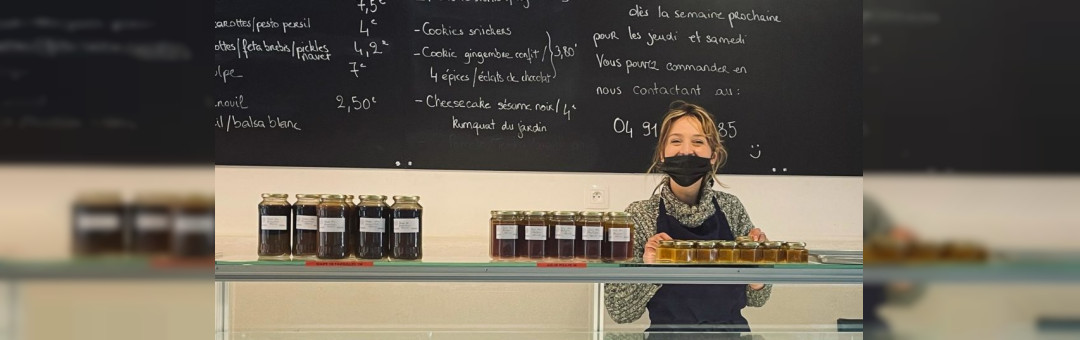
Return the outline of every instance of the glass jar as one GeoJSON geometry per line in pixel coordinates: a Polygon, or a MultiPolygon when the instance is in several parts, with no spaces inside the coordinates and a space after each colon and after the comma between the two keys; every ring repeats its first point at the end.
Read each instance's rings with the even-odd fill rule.
{"type": "Polygon", "coordinates": [[[762,256],[762,250],[759,242],[749,241],[738,242],[737,249],[737,263],[757,263],[761,262],[762,256]]]}
{"type": "Polygon", "coordinates": [[[694,242],[692,241],[674,241],[674,254],[673,263],[690,263],[694,262],[695,257],[695,253],[693,248],[694,242]]]}
{"type": "Polygon", "coordinates": [[[549,257],[566,260],[575,258],[576,229],[575,218],[576,212],[572,211],[558,211],[551,214],[549,220],[549,233],[548,242],[549,246],[547,254],[549,257]]]}
{"type": "Polygon", "coordinates": [[[146,255],[163,255],[168,253],[170,244],[170,232],[172,228],[173,212],[177,199],[174,195],[163,193],[140,193],[136,197],[131,209],[131,249],[135,254],[146,255]]]}
{"type": "Polygon", "coordinates": [[[674,248],[674,240],[663,240],[659,241],[659,245],[657,249],[656,262],[659,263],[670,263],[674,262],[675,255],[674,248]]]}
{"type": "Polygon", "coordinates": [[[390,217],[390,209],[386,202],[386,195],[362,195],[357,206],[357,231],[354,242],[356,246],[354,252],[359,259],[381,259],[387,256],[389,247],[389,238],[387,233],[390,217]]]}
{"type": "Polygon", "coordinates": [[[258,206],[259,214],[259,234],[258,256],[263,257],[286,257],[291,254],[290,243],[290,225],[292,206],[287,200],[289,194],[282,194],[264,193],[258,206]]]}
{"type": "Polygon", "coordinates": [[[786,253],[787,263],[808,263],[808,251],[805,247],[805,242],[787,242],[788,249],[786,253]]]}
{"type": "Polygon", "coordinates": [[[491,225],[490,257],[495,260],[511,260],[517,257],[517,250],[516,245],[518,237],[518,226],[519,212],[515,211],[492,211],[490,223],[491,225]]]}
{"type": "Polygon", "coordinates": [[[694,259],[694,263],[715,263],[718,256],[718,250],[716,247],[716,242],[712,241],[699,241],[695,242],[694,249],[695,254],[694,259]]]}
{"type": "Polygon", "coordinates": [[[726,263],[724,264],[736,263],[736,252],[737,242],[728,240],[727,240],[717,242],[717,254],[716,263],[726,263]]]}
{"type": "Polygon", "coordinates": [[[524,213],[524,236],[526,247],[524,250],[528,259],[539,259],[544,258],[547,245],[548,226],[546,221],[547,215],[547,211],[528,211],[524,213]]]}
{"type": "Polygon", "coordinates": [[[120,192],[88,192],[77,196],[73,205],[73,219],[72,223],[73,231],[72,250],[75,255],[85,256],[87,255],[118,254],[124,251],[124,207],[120,192]]]}
{"type": "Polygon", "coordinates": [[[300,257],[310,257],[315,255],[317,251],[318,239],[318,216],[317,212],[318,206],[321,201],[320,195],[314,194],[296,194],[297,201],[294,205],[293,232],[292,243],[293,241],[293,256],[300,257]]]}
{"type": "Polygon", "coordinates": [[[587,211],[582,213],[578,223],[580,226],[579,238],[581,242],[581,258],[588,260],[601,260],[601,254],[602,244],[604,240],[604,229],[602,223],[603,214],[601,212],[587,211]]]}
{"type": "Polygon", "coordinates": [[[355,196],[346,194],[345,196],[346,212],[346,231],[345,236],[347,257],[356,254],[355,250],[357,245],[355,240],[359,232],[358,227],[358,214],[357,207],[354,201],[355,196]]]}
{"type": "Polygon", "coordinates": [[[325,194],[320,196],[322,202],[317,206],[318,226],[317,258],[322,259],[343,259],[348,256],[346,236],[347,224],[348,206],[345,201],[346,196],[337,194],[325,194]]]}
{"type": "Polygon", "coordinates": [[[172,252],[174,256],[182,258],[211,258],[214,254],[214,196],[210,194],[197,193],[188,195],[183,201],[177,212],[172,235],[172,252]]]}
{"type": "Polygon", "coordinates": [[[783,242],[777,241],[768,241],[761,243],[762,255],[761,263],[779,263],[782,255],[782,248],[783,242]]]}
{"type": "Polygon", "coordinates": [[[393,229],[390,235],[390,258],[402,260],[417,260],[422,259],[422,234],[423,230],[422,223],[422,207],[418,202],[420,196],[394,196],[394,202],[391,206],[392,214],[392,220],[391,224],[393,229]]]}
{"type": "Polygon", "coordinates": [[[605,230],[605,241],[602,246],[602,259],[606,261],[626,261],[632,258],[633,254],[633,224],[630,220],[629,214],[625,212],[610,212],[606,221],[601,222],[605,230]]]}

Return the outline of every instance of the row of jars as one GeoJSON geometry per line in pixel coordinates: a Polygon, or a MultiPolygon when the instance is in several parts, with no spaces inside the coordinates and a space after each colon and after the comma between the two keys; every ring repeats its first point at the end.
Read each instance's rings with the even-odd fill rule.
{"type": "Polygon", "coordinates": [[[353,195],[331,194],[297,194],[295,204],[288,203],[288,194],[263,193],[259,206],[259,238],[258,255],[264,259],[286,259],[290,257],[328,259],[345,259],[351,257],[362,259],[380,259],[417,260],[422,259],[422,207],[417,196],[393,196],[394,204],[388,205],[384,195],[361,195],[357,204],[353,195]]]}
{"type": "Polygon", "coordinates": [[[711,264],[715,263],[724,264],[740,263],[745,264],[804,263],[808,263],[808,251],[803,242],[788,242],[774,241],[758,242],[747,240],[732,241],[728,240],[714,241],[710,240],[700,241],[673,240],[660,241],[657,253],[656,262],[661,263],[694,263],[711,264]]]}
{"type": "Polygon", "coordinates": [[[864,245],[865,263],[925,263],[948,262],[986,262],[989,257],[989,250],[981,244],[969,241],[961,241],[957,240],[942,242],[932,242],[924,240],[903,241],[891,239],[887,237],[875,237],[866,241],[864,245]]]}
{"type": "Polygon", "coordinates": [[[79,193],[72,204],[72,252],[78,256],[117,255],[122,254],[145,256],[170,256],[180,258],[202,258],[212,256],[214,251],[214,198],[211,194],[199,193],[186,194],[165,192],[149,192],[137,193],[132,201],[125,201],[120,192],[108,191],[79,193]]]}
{"type": "Polygon", "coordinates": [[[490,257],[494,260],[514,260],[518,259],[533,260],[547,259],[599,261],[625,261],[633,258],[633,232],[635,227],[626,212],[572,211],[497,211],[491,211],[490,228],[490,257]]]}

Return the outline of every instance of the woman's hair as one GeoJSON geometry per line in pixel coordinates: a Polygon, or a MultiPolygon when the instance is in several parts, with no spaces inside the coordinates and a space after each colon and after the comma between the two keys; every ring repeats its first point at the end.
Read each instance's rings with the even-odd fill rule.
{"type": "Polygon", "coordinates": [[[725,164],[728,157],[727,151],[719,134],[717,126],[712,115],[699,105],[691,104],[681,100],[677,100],[671,103],[662,121],[658,136],[659,140],[656,147],[652,164],[646,173],[652,173],[658,169],[664,158],[664,150],[667,138],[674,122],[683,117],[689,117],[700,124],[711,151],[710,158],[716,155],[717,161],[712,166],[711,177],[715,183],[719,183],[715,177],[716,172],[725,164]]]}

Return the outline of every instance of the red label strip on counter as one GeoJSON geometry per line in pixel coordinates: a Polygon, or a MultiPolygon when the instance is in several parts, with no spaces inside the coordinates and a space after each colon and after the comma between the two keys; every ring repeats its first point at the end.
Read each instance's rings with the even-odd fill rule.
{"type": "Polygon", "coordinates": [[[373,261],[347,261],[349,262],[341,261],[342,262],[334,261],[306,261],[304,266],[321,266],[344,267],[369,267],[373,266],[373,261]]]}
{"type": "Polygon", "coordinates": [[[543,268],[587,268],[587,263],[554,263],[538,262],[536,267],[543,268]]]}

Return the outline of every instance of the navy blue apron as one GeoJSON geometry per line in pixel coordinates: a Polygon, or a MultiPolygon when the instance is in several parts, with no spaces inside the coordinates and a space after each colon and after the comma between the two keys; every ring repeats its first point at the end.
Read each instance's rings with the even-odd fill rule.
{"type": "MultiPolygon", "coordinates": [[[[741,309],[747,305],[747,284],[664,284],[647,304],[651,325],[647,332],[751,332],[748,323],[741,313],[741,309]]],[[[701,226],[689,228],[667,213],[662,198],[656,223],[658,233],[665,232],[675,240],[734,240],[735,238],[724,214],[714,199],[716,213],[704,221],[701,226]]]]}

